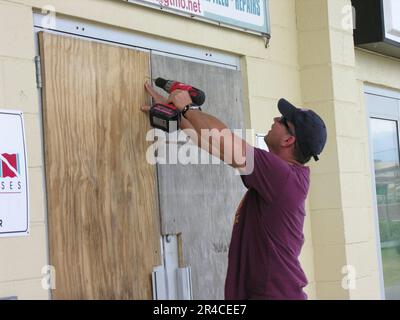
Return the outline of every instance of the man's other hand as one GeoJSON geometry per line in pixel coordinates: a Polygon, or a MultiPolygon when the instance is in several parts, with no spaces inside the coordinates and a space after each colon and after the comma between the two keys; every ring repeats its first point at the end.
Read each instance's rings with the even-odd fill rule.
{"type": "MultiPolygon", "coordinates": [[[[152,98],[154,103],[161,103],[165,104],[168,103],[166,98],[159,94],[152,86],[149,81],[146,81],[144,85],[145,89],[147,92],[152,98]]],[[[146,112],[147,112],[150,110],[151,106],[147,105],[140,107],[141,111],[146,112]]]]}

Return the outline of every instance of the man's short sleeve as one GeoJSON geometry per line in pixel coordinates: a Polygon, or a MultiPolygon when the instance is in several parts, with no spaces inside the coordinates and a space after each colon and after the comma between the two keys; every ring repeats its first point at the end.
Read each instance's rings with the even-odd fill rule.
{"type": "Polygon", "coordinates": [[[247,174],[242,174],[241,177],[244,184],[248,189],[253,188],[263,197],[266,202],[271,202],[282,192],[290,173],[290,169],[288,164],[273,153],[257,148],[252,147],[248,149],[246,156],[246,164],[248,168],[247,174]]]}

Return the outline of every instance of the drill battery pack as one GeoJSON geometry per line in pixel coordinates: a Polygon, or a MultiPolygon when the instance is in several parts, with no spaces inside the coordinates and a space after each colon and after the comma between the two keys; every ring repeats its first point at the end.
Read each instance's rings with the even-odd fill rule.
{"type": "Polygon", "coordinates": [[[158,103],[154,104],[150,110],[150,122],[152,127],[157,128],[170,133],[178,130],[180,126],[181,113],[174,105],[158,103]]]}

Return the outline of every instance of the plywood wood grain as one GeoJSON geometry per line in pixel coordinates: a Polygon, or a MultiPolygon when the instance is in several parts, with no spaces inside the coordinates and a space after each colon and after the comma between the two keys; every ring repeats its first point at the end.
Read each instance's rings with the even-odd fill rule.
{"type": "Polygon", "coordinates": [[[56,290],[51,291],[54,299],[151,299],[151,274],[153,266],[160,264],[159,253],[159,222],[156,178],[155,167],[148,164],[145,157],[148,144],[145,139],[149,127],[147,117],[139,111],[139,106],[149,102],[142,85],[150,73],[149,53],[46,33],[40,33],[40,47],[44,80],[43,99],[43,116],[48,214],[48,227],[50,254],[50,262],[56,269],[56,290]]]}

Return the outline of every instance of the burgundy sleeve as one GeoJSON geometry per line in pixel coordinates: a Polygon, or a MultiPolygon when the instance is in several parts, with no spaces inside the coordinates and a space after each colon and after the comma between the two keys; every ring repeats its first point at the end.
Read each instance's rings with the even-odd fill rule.
{"type": "Polygon", "coordinates": [[[272,153],[258,148],[250,148],[246,156],[246,165],[248,165],[250,161],[252,165],[248,169],[247,174],[242,174],[241,177],[244,184],[248,189],[253,188],[268,202],[273,202],[283,189],[287,181],[290,171],[289,164],[272,153]]]}

